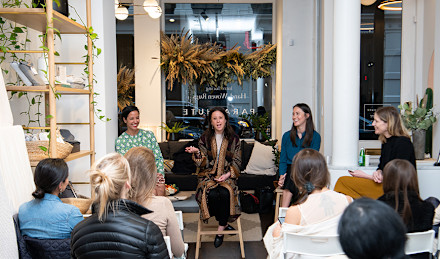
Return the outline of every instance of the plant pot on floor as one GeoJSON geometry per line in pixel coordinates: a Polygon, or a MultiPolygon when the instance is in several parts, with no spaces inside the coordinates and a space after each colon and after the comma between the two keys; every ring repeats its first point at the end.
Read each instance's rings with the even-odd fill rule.
{"type": "MultiPolygon", "coordinates": [[[[66,16],[67,17],[69,16],[68,5],[68,0],[59,0],[59,7],[58,5],[54,0],[53,3],[53,10],[58,12],[66,16]]],[[[32,6],[36,8],[43,8],[43,5],[46,5],[46,0],[32,0],[32,6]]]]}
{"type": "Polygon", "coordinates": [[[419,129],[417,130],[413,130],[412,133],[412,137],[414,148],[415,156],[416,160],[423,160],[425,155],[426,132],[426,130],[420,129],[419,129]]]}

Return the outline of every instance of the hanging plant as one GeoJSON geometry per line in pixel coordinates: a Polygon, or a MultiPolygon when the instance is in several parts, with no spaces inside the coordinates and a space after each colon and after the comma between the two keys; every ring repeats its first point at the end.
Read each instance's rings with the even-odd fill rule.
{"type": "Polygon", "coordinates": [[[222,57],[215,50],[219,47],[208,43],[206,44],[199,44],[197,39],[193,39],[193,37],[187,33],[178,35],[172,35],[168,37],[162,31],[161,36],[161,63],[160,65],[166,76],[166,80],[169,82],[168,89],[172,90],[174,81],[184,84],[194,85],[203,74],[208,74],[213,75],[214,70],[210,64],[222,57]]]}
{"type": "Polygon", "coordinates": [[[264,45],[258,50],[249,54],[244,54],[239,52],[239,48],[234,47],[229,50],[223,50],[220,46],[215,43],[211,43],[199,44],[197,39],[193,38],[189,31],[184,34],[168,36],[163,33],[161,35],[161,67],[168,82],[168,89],[172,90],[174,81],[191,86],[199,85],[199,87],[207,85],[223,89],[229,84],[236,81],[241,86],[243,79],[256,78],[263,78],[271,76],[271,67],[276,61],[276,45],[270,44],[264,45]]]}

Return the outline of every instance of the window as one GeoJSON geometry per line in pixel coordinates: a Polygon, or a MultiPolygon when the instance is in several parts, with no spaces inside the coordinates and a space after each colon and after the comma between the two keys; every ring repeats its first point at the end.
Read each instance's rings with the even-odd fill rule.
{"type": "Polygon", "coordinates": [[[374,134],[374,129],[371,124],[375,110],[379,107],[389,105],[397,107],[400,102],[400,80],[401,58],[401,47],[402,15],[401,11],[384,11],[377,8],[381,1],[377,1],[376,3],[370,6],[362,6],[361,13],[361,50],[360,79],[360,118],[359,122],[360,134],[359,138],[362,140],[376,140],[378,136],[374,134]]]}
{"type": "MultiPolygon", "coordinates": [[[[247,3],[212,3],[202,4],[180,3],[165,3],[164,8],[165,21],[164,30],[167,35],[184,33],[188,32],[201,43],[210,42],[215,42],[225,49],[230,49],[235,46],[240,48],[240,53],[246,53],[254,51],[264,44],[272,43],[272,3],[251,4],[247,3]]],[[[243,138],[253,137],[253,132],[250,123],[242,119],[240,115],[265,111],[271,114],[272,102],[272,78],[245,80],[240,86],[236,81],[223,88],[210,86],[191,86],[175,83],[172,90],[166,90],[166,116],[167,123],[180,121],[190,127],[183,133],[185,138],[196,138],[200,136],[204,129],[206,115],[211,107],[221,106],[228,110],[231,124],[239,136],[243,138]]]]}

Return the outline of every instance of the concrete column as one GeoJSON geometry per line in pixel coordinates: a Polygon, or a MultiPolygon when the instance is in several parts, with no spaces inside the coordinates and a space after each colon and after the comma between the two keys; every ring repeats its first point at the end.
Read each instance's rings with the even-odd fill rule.
{"type": "Polygon", "coordinates": [[[333,51],[334,55],[333,60],[333,133],[332,164],[338,166],[352,166],[356,165],[358,156],[359,108],[359,89],[360,85],[359,81],[360,47],[360,1],[346,0],[334,0],[334,32],[333,51]]]}

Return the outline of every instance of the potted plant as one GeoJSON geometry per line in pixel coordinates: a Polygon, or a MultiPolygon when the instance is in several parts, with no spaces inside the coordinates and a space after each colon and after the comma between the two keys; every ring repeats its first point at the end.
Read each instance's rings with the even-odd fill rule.
{"type": "Polygon", "coordinates": [[[413,109],[412,102],[406,102],[402,105],[397,106],[402,112],[401,116],[404,124],[406,128],[412,132],[412,136],[415,152],[416,159],[420,160],[424,159],[425,149],[426,130],[430,128],[436,121],[437,115],[433,112],[433,108],[427,109],[425,103],[422,98],[420,102],[419,106],[413,109]]]}
{"type": "Polygon", "coordinates": [[[252,125],[252,126],[255,130],[255,139],[259,141],[265,141],[271,139],[267,136],[266,131],[269,126],[270,126],[269,113],[266,112],[263,116],[257,113],[241,115],[240,117],[250,121],[252,125]]]}
{"type": "Polygon", "coordinates": [[[188,126],[182,126],[183,124],[183,122],[175,122],[173,126],[171,127],[169,127],[166,123],[162,122],[163,126],[159,126],[167,132],[167,140],[169,141],[173,141],[178,140],[178,133],[188,128],[188,126]]]}

